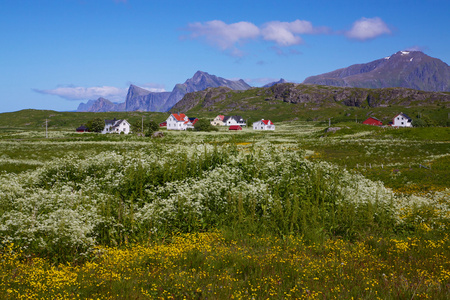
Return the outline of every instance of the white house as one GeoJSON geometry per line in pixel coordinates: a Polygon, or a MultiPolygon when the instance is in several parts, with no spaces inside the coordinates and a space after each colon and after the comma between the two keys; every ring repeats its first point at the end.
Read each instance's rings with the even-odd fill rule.
{"type": "Polygon", "coordinates": [[[167,129],[170,130],[186,130],[188,127],[190,122],[192,124],[189,119],[185,114],[171,114],[166,121],[167,123],[167,129]]]}
{"type": "Polygon", "coordinates": [[[400,113],[394,117],[392,122],[392,126],[397,127],[412,127],[412,120],[410,117],[403,113],[400,113]]]}
{"type": "Polygon", "coordinates": [[[224,126],[225,124],[224,125],[224,120],[225,116],[223,115],[218,115],[217,117],[213,119],[214,120],[210,122],[211,124],[211,125],[215,126],[219,125],[220,126],[224,126]]]}
{"type": "Polygon", "coordinates": [[[130,128],[131,126],[127,120],[123,119],[116,120],[115,118],[112,120],[105,120],[105,126],[102,132],[102,134],[111,133],[120,133],[129,134],[130,132],[130,128]]]}
{"type": "Polygon", "coordinates": [[[275,125],[269,120],[265,120],[263,119],[259,121],[253,123],[253,129],[256,130],[275,130],[275,125]]]}
{"type": "Polygon", "coordinates": [[[228,116],[224,117],[223,121],[225,126],[237,125],[242,126],[246,126],[246,123],[244,119],[240,116],[236,115],[237,116],[228,116]]]}

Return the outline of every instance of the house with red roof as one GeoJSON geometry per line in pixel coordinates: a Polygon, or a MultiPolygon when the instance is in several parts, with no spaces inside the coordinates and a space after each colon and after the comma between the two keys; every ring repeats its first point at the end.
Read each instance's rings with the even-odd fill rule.
{"type": "Polygon", "coordinates": [[[383,124],[381,123],[383,122],[378,119],[374,117],[369,117],[369,118],[365,120],[362,124],[377,126],[382,126],[383,124]]]}
{"type": "Polygon", "coordinates": [[[186,130],[188,125],[186,125],[190,122],[188,117],[184,114],[171,114],[166,121],[168,130],[186,130]]]}
{"type": "Polygon", "coordinates": [[[253,129],[256,130],[275,130],[275,126],[272,121],[268,120],[265,120],[263,119],[259,121],[253,123],[253,129]]]}
{"type": "Polygon", "coordinates": [[[198,120],[198,118],[189,118],[184,114],[171,114],[165,122],[168,130],[180,130],[193,129],[195,124],[198,120]]]}
{"type": "Polygon", "coordinates": [[[224,120],[225,116],[223,115],[217,115],[219,116],[215,116],[217,117],[213,119],[213,121],[209,122],[212,124],[210,125],[217,126],[223,126],[225,125],[224,120]]]}

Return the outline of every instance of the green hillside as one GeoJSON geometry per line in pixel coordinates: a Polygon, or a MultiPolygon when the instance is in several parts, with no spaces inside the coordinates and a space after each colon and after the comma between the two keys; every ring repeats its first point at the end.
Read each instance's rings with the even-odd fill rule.
{"type": "Polygon", "coordinates": [[[59,112],[48,110],[40,110],[28,109],[15,112],[4,113],[0,114],[0,128],[12,128],[34,130],[44,128],[46,119],[48,120],[48,129],[74,130],[81,125],[86,123],[93,118],[110,119],[116,118],[119,119],[126,119],[131,123],[142,120],[143,116],[145,121],[153,120],[157,122],[160,122],[166,119],[168,115],[167,113],[147,112],[101,112],[97,113],[87,112],[59,112]]]}
{"type": "Polygon", "coordinates": [[[384,124],[388,124],[396,114],[402,112],[414,119],[422,118],[424,125],[435,126],[449,126],[448,93],[432,93],[403,89],[374,89],[341,88],[322,86],[283,84],[269,88],[255,88],[244,91],[235,91],[220,89],[208,89],[204,91],[188,94],[178,103],[173,107],[172,112],[183,112],[191,116],[214,118],[217,114],[232,115],[240,115],[249,122],[256,121],[263,118],[270,119],[275,122],[286,121],[314,121],[335,123],[348,121],[361,122],[371,116],[381,119],[384,124]]]}

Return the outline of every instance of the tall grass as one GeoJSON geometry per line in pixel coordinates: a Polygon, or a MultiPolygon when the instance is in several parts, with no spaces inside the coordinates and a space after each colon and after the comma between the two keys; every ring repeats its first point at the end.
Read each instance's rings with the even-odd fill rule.
{"type": "MultiPolygon", "coordinates": [[[[352,240],[368,235],[389,235],[400,231],[404,233],[415,231],[415,226],[406,226],[402,213],[415,205],[422,207],[432,205],[428,200],[397,197],[379,182],[375,182],[324,162],[312,162],[304,159],[304,151],[259,142],[250,147],[202,145],[175,146],[170,148],[156,142],[144,149],[122,153],[102,152],[91,157],[68,156],[54,160],[35,170],[18,174],[4,174],[0,176],[0,241],[3,247],[13,243],[36,255],[51,257],[56,260],[83,259],[95,245],[116,246],[168,237],[175,233],[203,232],[219,228],[245,233],[260,234],[274,234],[278,236],[299,235],[312,242],[323,241],[331,237],[341,237],[352,240]]],[[[441,222],[439,226],[435,224],[437,231],[445,231],[447,227],[441,222]]],[[[444,214],[448,210],[447,203],[440,207],[444,214]]]]}

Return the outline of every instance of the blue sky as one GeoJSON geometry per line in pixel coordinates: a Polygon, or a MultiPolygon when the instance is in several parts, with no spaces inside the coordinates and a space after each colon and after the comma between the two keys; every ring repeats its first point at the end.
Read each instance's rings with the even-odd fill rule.
{"type": "Polygon", "coordinates": [[[229,79],[243,79],[252,86],[259,86],[282,78],[294,82],[302,82],[306,77],[319,74],[358,63],[364,63],[390,55],[401,50],[416,49],[450,64],[450,0],[376,0],[333,0],[260,1],[148,0],[0,0],[0,112],[15,111],[28,108],[64,111],[76,109],[79,103],[102,96],[116,102],[124,102],[128,85],[133,84],[155,91],[171,91],[176,83],[182,83],[198,70],[229,79]]]}

